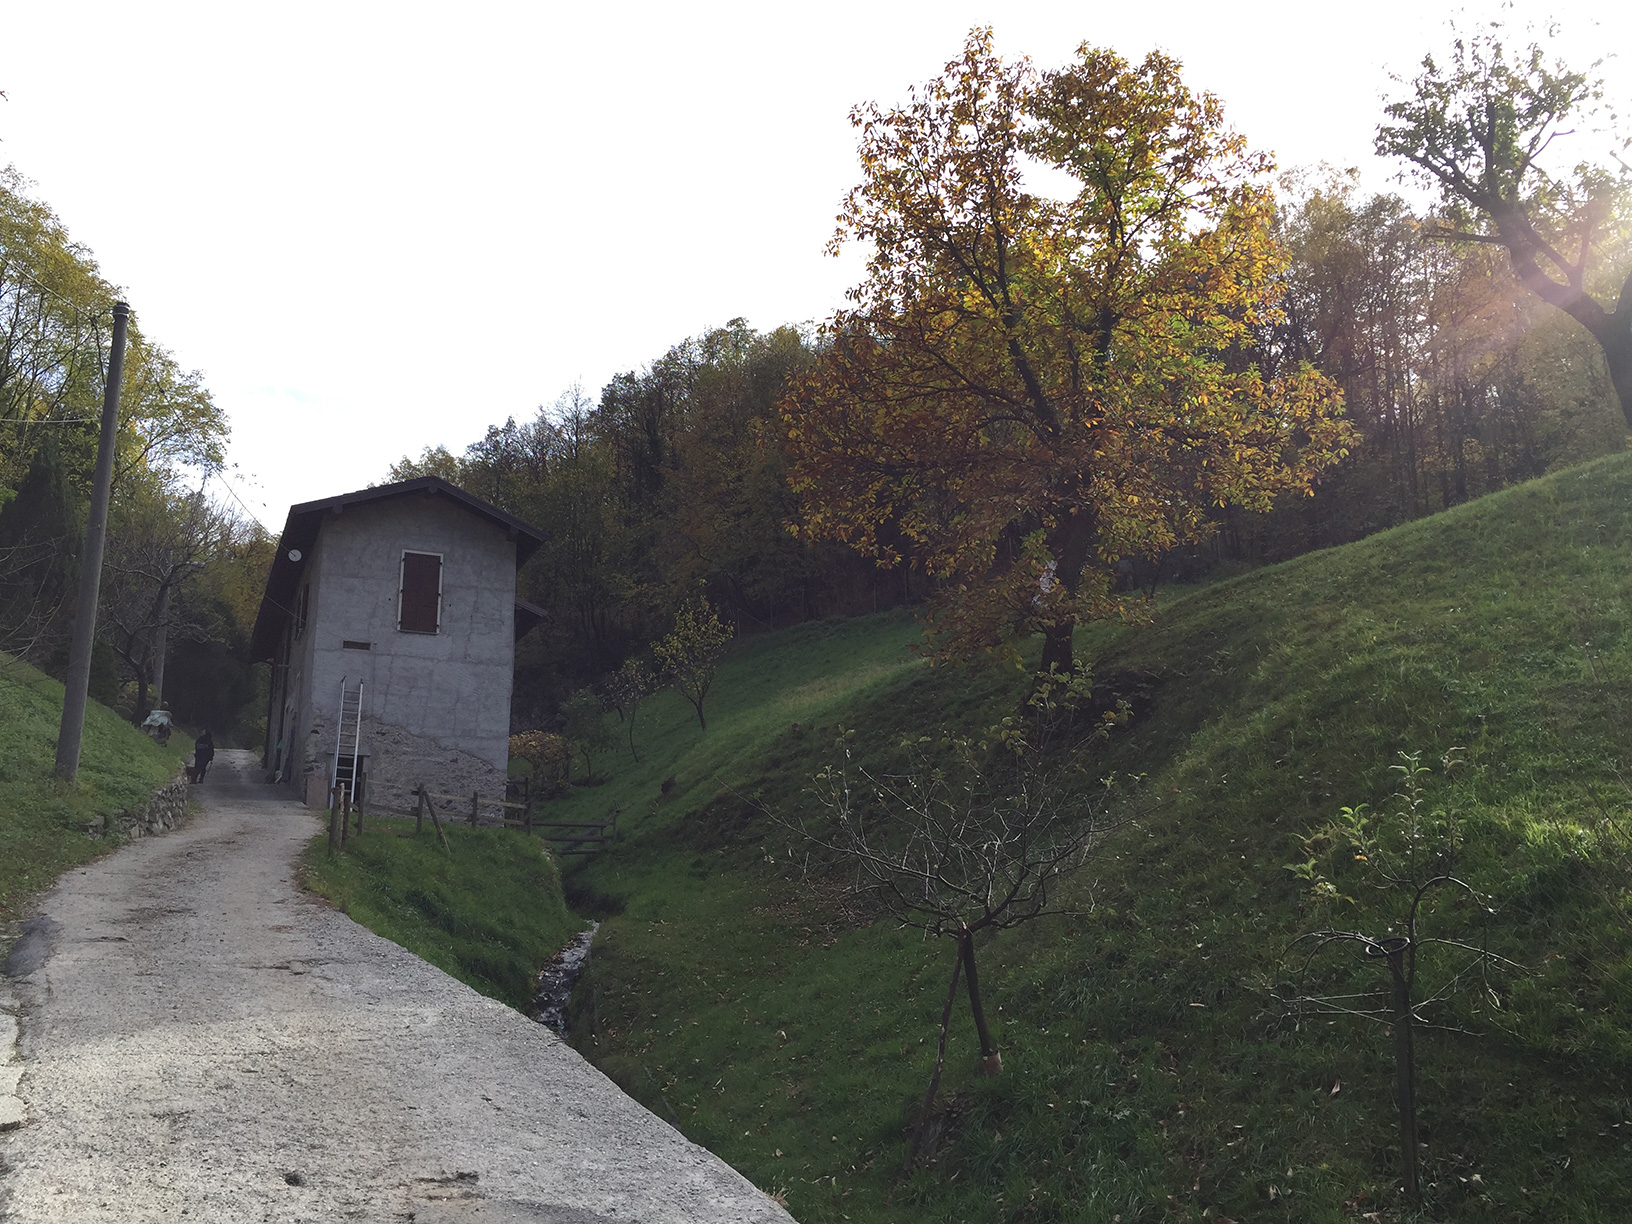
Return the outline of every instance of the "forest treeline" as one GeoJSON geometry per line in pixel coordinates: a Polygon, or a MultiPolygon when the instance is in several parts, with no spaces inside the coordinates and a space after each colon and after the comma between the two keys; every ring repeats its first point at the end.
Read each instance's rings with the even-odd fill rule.
{"type": "MultiPolygon", "coordinates": [[[[902,109],[856,108],[864,179],[843,201],[836,240],[868,245],[868,277],[825,325],[756,329],[740,318],[685,340],[592,393],[575,387],[529,418],[495,423],[459,452],[438,445],[397,462],[382,479],[437,474],[548,532],[521,577],[520,593],[548,614],[519,650],[515,716],[520,727],[543,726],[569,694],[610,675],[670,631],[676,611],[704,599],[739,633],[921,601],[935,624],[929,646],[968,653],[1044,633],[1046,661],[1069,664],[1072,627],[1131,606],[1110,596],[1343,543],[1625,445],[1632,381],[1632,303],[1616,300],[1632,258],[1628,178],[1584,164],[1570,175],[1541,175],[1536,160],[1603,92],[1589,77],[1483,37],[1432,61],[1378,131],[1378,151],[1408,162],[1441,197],[1433,206],[1360,188],[1356,174],[1321,168],[1267,181],[1268,160],[1225,124],[1218,99],[1186,89],[1177,63],[1156,52],[1137,64],[1088,45],[1059,70],[1002,60],[979,29],[929,92],[902,109]],[[1074,198],[1043,199],[1026,188],[1025,158],[1040,159],[1079,184],[1074,198]]],[[[185,722],[223,724],[254,704],[247,638],[274,543],[220,494],[227,421],[201,379],[136,327],[126,367],[96,676],[97,695],[139,718],[162,697],[185,722]]],[[[0,646],[60,672],[66,646],[114,289],[13,170],[0,175],[0,646]]]]}
{"type": "MultiPolygon", "coordinates": [[[[1415,210],[1397,195],[1360,193],[1355,174],[1290,175],[1279,230],[1288,255],[1284,317],[1264,338],[1263,352],[1278,361],[1307,360],[1337,382],[1360,440],[1347,461],[1326,475],[1312,498],[1247,523],[1234,516],[1221,542],[1220,555],[1270,561],[1356,539],[1566,465],[1624,448],[1627,430],[1601,352],[1592,338],[1518,282],[1506,250],[1491,244],[1451,244],[1436,237],[1447,216],[1436,210],[1415,210]]],[[[1604,288],[1632,262],[1632,246],[1624,229],[1606,242],[1604,288]]]]}
{"type": "Polygon", "coordinates": [[[495,425],[458,455],[438,446],[392,466],[389,480],[438,475],[546,530],[549,538],[522,573],[519,594],[549,611],[547,624],[524,639],[518,652],[517,711],[519,721],[536,723],[572,690],[607,673],[666,631],[673,612],[690,595],[702,593],[742,632],[898,603],[911,595],[911,573],[886,574],[839,545],[801,543],[788,528],[798,517],[798,501],[789,487],[786,436],[776,409],[791,375],[812,362],[811,338],[794,326],[759,333],[739,319],[676,345],[640,370],[613,378],[593,401],[576,387],[526,421],[495,425]]]}
{"type": "MultiPolygon", "coordinates": [[[[251,705],[257,681],[247,655],[248,636],[274,543],[251,519],[223,509],[206,480],[223,466],[229,425],[198,371],[187,369],[135,321],[128,333],[91,695],[139,721],[160,700],[186,724],[230,730],[251,705]]],[[[0,170],[0,652],[27,659],[59,678],[65,671],[111,334],[111,311],[119,291],[102,276],[90,251],[70,238],[60,221],[14,169],[0,170]]]]}
{"type": "MultiPolygon", "coordinates": [[[[739,318],[676,345],[638,370],[618,375],[594,399],[575,388],[528,420],[495,424],[459,454],[438,446],[393,465],[390,480],[437,474],[547,530],[551,537],[522,574],[522,595],[550,611],[548,626],[524,642],[517,687],[519,720],[537,723],[570,690],[609,671],[665,630],[673,608],[698,591],[743,633],[811,617],[840,616],[918,600],[933,587],[904,535],[891,540],[903,560],[888,570],[833,542],[799,537],[800,501],[789,485],[787,394],[790,378],[812,366],[824,340],[811,329],[790,325],[759,332],[739,318]]],[[[1525,290],[1499,247],[1438,242],[1429,236],[1441,217],[1396,195],[1362,192],[1354,174],[1324,170],[1283,177],[1274,228],[1285,253],[1281,317],[1255,331],[1251,348],[1235,357],[1271,373],[1305,361],[1337,383],[1357,439],[1347,459],[1318,477],[1311,496],[1285,496],[1266,514],[1218,507],[1209,542],[1122,565],[1124,586],[1194,579],[1221,564],[1260,565],[1362,537],[1556,468],[1624,448],[1627,430],[1597,345],[1569,319],[1525,290]]],[[[1630,255],[1624,235],[1607,266],[1625,268],[1630,255]]]]}

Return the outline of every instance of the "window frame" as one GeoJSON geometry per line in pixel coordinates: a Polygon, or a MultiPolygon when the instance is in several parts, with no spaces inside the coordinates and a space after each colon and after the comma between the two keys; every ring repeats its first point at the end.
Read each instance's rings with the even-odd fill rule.
{"type": "Polygon", "coordinates": [[[398,632],[432,635],[439,634],[441,629],[444,587],[445,557],[443,553],[419,549],[408,549],[404,548],[399,559],[399,583],[396,627],[398,632]],[[407,559],[410,555],[435,558],[437,565],[437,583],[434,627],[429,629],[405,627],[403,614],[406,594],[406,581],[407,559]]]}

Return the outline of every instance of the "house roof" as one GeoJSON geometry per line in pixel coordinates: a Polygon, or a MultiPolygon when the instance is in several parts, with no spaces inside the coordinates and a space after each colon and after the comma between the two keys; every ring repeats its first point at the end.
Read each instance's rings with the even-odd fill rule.
{"type": "Polygon", "coordinates": [[[542,607],[524,600],[516,599],[515,606],[514,640],[518,642],[534,627],[549,618],[549,613],[542,607]]]}
{"type": "Polygon", "coordinates": [[[280,539],[251,640],[252,659],[270,659],[276,651],[278,636],[290,610],[302,574],[325,517],[341,514],[348,507],[415,495],[446,498],[454,504],[493,523],[515,539],[518,569],[547,538],[540,530],[434,475],[383,485],[292,506],[280,539]],[[291,560],[291,551],[297,551],[301,560],[291,560]]]}

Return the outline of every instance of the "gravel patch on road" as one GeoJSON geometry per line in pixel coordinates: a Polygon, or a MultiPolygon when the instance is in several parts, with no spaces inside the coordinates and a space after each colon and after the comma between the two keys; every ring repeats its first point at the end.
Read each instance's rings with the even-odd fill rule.
{"type": "Polygon", "coordinates": [[[295,856],[319,826],[312,813],[257,783],[250,753],[223,753],[198,793],[206,811],[174,834],[144,839],[64,878],[45,898],[10,982],[20,1019],[20,1097],[27,1121],[0,1139],[0,1201],[6,1220],[84,1223],[147,1221],[412,1221],[416,1224],[761,1224],[785,1224],[792,1217],[728,1166],[628,1098],[550,1030],[481,995],[296,889],[295,856]]]}

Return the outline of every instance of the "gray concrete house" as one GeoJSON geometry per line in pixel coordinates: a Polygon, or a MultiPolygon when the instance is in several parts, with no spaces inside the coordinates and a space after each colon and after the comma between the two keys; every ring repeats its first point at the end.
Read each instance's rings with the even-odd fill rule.
{"type": "Polygon", "coordinates": [[[272,665],[264,764],[273,779],[292,785],[313,806],[327,806],[328,789],[361,773],[366,797],[385,804],[412,806],[411,789],[421,781],[434,791],[502,797],[507,756],[515,642],[540,618],[541,610],[515,600],[517,570],[545,539],[535,528],[434,476],[295,505],[290,509],[251,640],[256,657],[272,665]]]}

